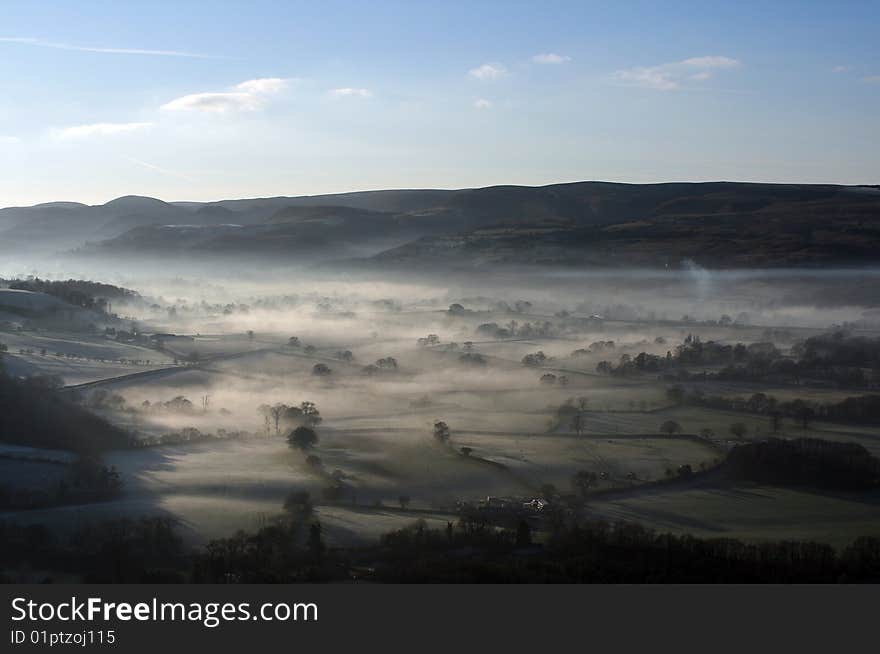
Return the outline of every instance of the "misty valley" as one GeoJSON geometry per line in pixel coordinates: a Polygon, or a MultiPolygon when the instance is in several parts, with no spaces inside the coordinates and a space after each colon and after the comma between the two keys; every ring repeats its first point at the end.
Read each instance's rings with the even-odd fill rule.
{"type": "Polygon", "coordinates": [[[537,188],[507,187],[455,192],[406,192],[244,201],[200,205],[125,198],[97,207],[61,203],[0,211],[5,227],[0,275],[0,534],[6,581],[828,581],[877,579],[880,561],[880,270],[865,264],[876,255],[877,189],[751,185],[585,185],[537,188]],[[695,215],[717,217],[695,244],[679,238],[695,215]],[[833,204],[839,218],[820,228],[818,215],[833,204]],[[765,234],[737,228],[758,216],[765,234]],[[795,265],[812,255],[828,265],[795,265]]]}

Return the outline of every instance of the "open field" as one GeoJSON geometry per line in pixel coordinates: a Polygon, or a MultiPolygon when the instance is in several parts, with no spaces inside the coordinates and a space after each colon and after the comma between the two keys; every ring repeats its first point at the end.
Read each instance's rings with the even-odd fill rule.
{"type": "Polygon", "coordinates": [[[21,376],[46,375],[59,376],[65,385],[76,385],[169,366],[173,364],[175,358],[157,350],[136,345],[123,343],[99,336],[51,331],[0,331],[0,341],[9,348],[6,364],[9,373],[21,376]]]}
{"type": "MultiPolygon", "coordinates": [[[[252,531],[283,512],[284,499],[293,491],[308,491],[330,542],[343,546],[374,542],[382,533],[421,518],[440,526],[455,519],[456,502],[477,502],[488,497],[537,498],[548,483],[564,494],[573,492],[572,477],[579,472],[596,473],[599,489],[618,489],[615,496],[589,501],[586,516],[642,521],[656,529],[748,539],[813,538],[841,545],[859,534],[875,533],[880,520],[876,497],[859,498],[764,486],[642,490],[641,484],[666,478],[683,466],[698,470],[714,466],[740,439],[729,432],[733,422],[746,424],[745,440],[761,440],[774,434],[768,416],[674,404],[658,374],[615,376],[596,372],[597,363],[646,352],[663,358],[692,334],[726,343],[755,343],[767,338],[765,325],[695,323],[655,317],[641,307],[629,318],[606,319],[599,312],[627,312],[595,303],[557,315],[560,301],[578,294],[564,287],[550,304],[533,297],[535,307],[493,308],[494,297],[516,298],[493,287],[469,302],[460,290],[401,284],[334,286],[325,281],[298,295],[267,295],[268,287],[230,280],[229,286],[175,286],[176,311],[148,312],[141,319],[141,330],[179,334],[160,350],[118,342],[105,336],[54,331],[0,333],[9,350],[5,365],[15,375],[57,374],[86,401],[99,391],[120,401],[93,410],[150,447],[104,451],[103,462],[119,471],[125,484],[121,497],[106,502],[4,513],[4,519],[69,528],[111,517],[165,515],[178,520],[188,542],[199,544],[243,529],[252,531]],[[259,407],[281,403],[295,406],[312,401],[321,413],[317,445],[306,453],[292,448],[259,407]],[[511,330],[536,329],[542,333],[491,338],[477,329],[488,322],[511,330]],[[161,439],[193,429],[209,438],[196,442],[165,442],[161,439]],[[432,433],[437,420],[449,425],[449,442],[439,443],[432,433]],[[682,428],[674,437],[661,433],[662,423],[672,420],[682,428]],[[537,365],[523,365],[522,358],[541,352],[547,357],[537,365]],[[223,292],[240,304],[211,304],[223,292]],[[463,313],[445,310],[457,299],[468,306],[463,313]],[[580,417],[579,434],[570,420],[573,405],[580,417]],[[309,454],[320,458],[319,467],[305,462],[309,454]],[[711,441],[696,437],[708,428],[711,441]],[[591,349],[595,342],[615,344],[591,349]]],[[[759,390],[781,398],[835,403],[853,394],[849,389],[703,381],[689,385],[712,395],[740,397],[759,390]]],[[[809,437],[861,444],[873,454],[880,454],[880,427],[814,420],[807,429],[785,417],[776,437],[809,437]]],[[[48,453],[59,462],[23,461],[30,455],[12,451],[0,464],[5,486],[21,488],[56,483],[71,459],[48,453]]],[[[817,326],[775,324],[786,352],[799,339],[824,332],[817,326]]],[[[741,299],[733,295],[723,301],[730,313],[741,299]]],[[[673,298],[685,304],[687,292],[673,298]]]]}
{"type": "Polygon", "coordinates": [[[599,499],[589,504],[586,516],[597,518],[640,522],[661,532],[687,533],[710,538],[734,538],[752,542],[788,540],[800,540],[828,543],[838,547],[846,546],[859,536],[868,535],[880,537],[880,496],[876,493],[866,496],[820,494],[810,491],[748,484],[734,487],[700,488],[659,492],[638,492],[629,497],[617,499],[599,499]]]}

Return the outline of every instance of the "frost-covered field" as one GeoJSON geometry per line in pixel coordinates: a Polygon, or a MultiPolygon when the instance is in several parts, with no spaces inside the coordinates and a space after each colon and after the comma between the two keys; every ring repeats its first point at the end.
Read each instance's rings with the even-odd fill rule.
{"type": "Polygon", "coordinates": [[[9,348],[5,363],[9,373],[19,376],[58,375],[66,385],[75,385],[173,365],[174,358],[157,350],[120,342],[99,336],[49,331],[0,331],[0,341],[9,348]]]}
{"type": "MultiPolygon", "coordinates": [[[[6,367],[16,375],[57,374],[69,385],[101,382],[80,391],[86,399],[96,390],[121,398],[125,403],[97,409],[104,417],[150,443],[191,428],[212,437],[208,440],[104,452],[103,461],[119,470],[126,486],[122,497],[113,501],[5,514],[5,518],[69,528],[111,517],[165,515],[178,519],[188,540],[194,543],[258,527],[283,512],[284,499],[293,491],[308,491],[330,542],[345,545],[376,541],[380,534],[421,519],[440,526],[453,519],[456,501],[474,502],[489,496],[535,497],[550,483],[563,493],[573,492],[572,477],[583,470],[601,475],[600,488],[632,489],[628,497],[590,501],[589,516],[639,520],[660,529],[753,538],[803,535],[846,540],[878,515],[876,501],[855,502],[775,489],[747,491],[699,489],[639,493],[638,485],[670,476],[681,466],[711,467],[731,443],[730,424],[744,422],[752,439],[772,433],[767,417],[672,405],[666,393],[669,384],[652,375],[621,377],[598,374],[596,364],[645,351],[662,357],[692,333],[729,343],[761,341],[765,326],[697,325],[676,319],[683,311],[736,311],[734,299],[710,309],[705,299],[672,294],[674,305],[646,308],[652,299],[647,289],[624,307],[622,296],[591,297],[573,283],[552,291],[450,288],[396,282],[306,283],[295,289],[276,282],[205,284],[179,282],[171,291],[144,286],[174,299],[158,313],[141,318],[142,329],[185,335],[166,344],[166,353],[101,337],[57,332],[1,332],[0,338],[9,348],[6,367]],[[293,449],[260,411],[260,405],[315,403],[321,414],[316,447],[307,453],[293,449]],[[437,420],[449,424],[450,440],[441,446],[432,435],[437,420]],[[497,306],[496,292],[512,303],[520,292],[533,303],[515,308],[497,306]],[[479,326],[494,323],[496,328],[533,333],[493,337],[479,326]],[[684,432],[672,438],[659,433],[666,420],[675,420],[684,432]],[[564,407],[580,407],[579,434],[564,407]],[[708,428],[715,432],[715,444],[693,437],[708,428]],[[537,365],[523,365],[523,357],[544,354],[537,365]],[[337,481],[346,489],[342,495],[326,492],[337,481]],[[307,454],[320,457],[320,467],[306,463],[307,454]],[[316,376],[314,366],[326,366],[330,373],[316,376]],[[462,303],[464,311],[448,312],[451,303],[462,303]],[[370,368],[393,357],[394,365],[370,368]]],[[[3,479],[14,487],[53,482],[72,455],[46,452],[58,462],[22,461],[32,453],[0,450],[3,479]]],[[[808,435],[860,443],[876,454],[880,449],[879,430],[816,422],[808,435]]],[[[839,389],[766,389],[781,398],[843,399],[839,389]]],[[[822,332],[817,315],[811,315],[778,338],[785,348],[798,337],[822,332]]],[[[780,326],[800,315],[793,309],[758,309],[755,314],[780,326]]],[[[705,384],[706,392],[733,397],[751,392],[741,384],[705,384]]],[[[778,435],[798,438],[804,430],[787,419],[778,435]]]]}

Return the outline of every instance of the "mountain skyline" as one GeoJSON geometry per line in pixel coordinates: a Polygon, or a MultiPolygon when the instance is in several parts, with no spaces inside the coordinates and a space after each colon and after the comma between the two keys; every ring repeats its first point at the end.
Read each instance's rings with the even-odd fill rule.
{"type": "Polygon", "coordinates": [[[41,3],[5,2],[0,48],[0,205],[19,206],[64,199],[96,205],[130,193],[183,201],[205,201],[223,197],[264,197],[394,188],[470,188],[509,183],[531,185],[586,179],[609,179],[637,183],[679,180],[870,184],[880,178],[880,153],[866,136],[880,130],[880,60],[873,28],[880,18],[876,2],[798,3],[797,10],[755,2],[708,6],[692,2],[606,4],[568,1],[545,3],[370,4],[335,1],[319,9],[307,3],[81,3],[53,6],[54,21],[47,25],[41,3]]]}
{"type": "Polygon", "coordinates": [[[33,252],[44,256],[173,258],[253,258],[327,265],[357,261],[407,267],[509,265],[678,267],[694,261],[709,267],[874,265],[880,234],[880,186],[746,184],[731,182],[638,185],[591,181],[535,187],[509,185],[457,190],[385,190],[328,195],[169,203],[149,197],[125,196],[99,206],[62,202],[0,210],[0,248],[7,253],[33,252]]]}

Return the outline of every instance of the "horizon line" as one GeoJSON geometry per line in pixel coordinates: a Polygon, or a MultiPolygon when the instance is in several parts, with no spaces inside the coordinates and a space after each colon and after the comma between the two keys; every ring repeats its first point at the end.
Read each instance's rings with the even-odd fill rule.
{"type": "Polygon", "coordinates": [[[11,209],[24,209],[56,204],[69,204],[87,207],[100,207],[125,198],[140,198],[159,201],[168,204],[214,204],[225,202],[289,199],[318,198],[358,194],[404,192],[450,192],[480,190],[495,188],[530,188],[535,189],[578,184],[606,184],[628,186],[654,186],[684,184],[729,184],[775,186],[797,186],[859,188],[873,188],[880,189],[880,183],[855,183],[847,184],[832,182],[766,182],[750,180],[672,180],[656,182],[628,182],[594,179],[584,180],[564,181],[545,184],[490,184],[482,186],[446,187],[388,187],[296,195],[275,195],[236,197],[228,197],[210,200],[167,200],[154,196],[131,193],[113,197],[104,202],[91,204],[85,202],[66,200],[49,200],[28,205],[23,204],[0,207],[0,211],[11,209]]]}

